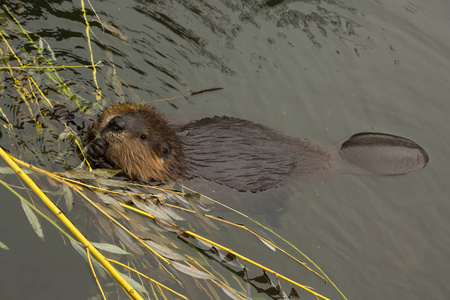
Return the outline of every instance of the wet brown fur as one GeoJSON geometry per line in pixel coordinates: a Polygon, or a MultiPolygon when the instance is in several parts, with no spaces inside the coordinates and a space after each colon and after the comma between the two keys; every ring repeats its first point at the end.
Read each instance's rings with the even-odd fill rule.
{"type": "Polygon", "coordinates": [[[282,185],[295,178],[311,175],[319,171],[330,169],[330,154],[319,145],[308,140],[282,134],[252,122],[228,117],[214,117],[192,122],[176,128],[171,126],[163,115],[153,108],[142,105],[126,103],[111,106],[104,111],[93,124],[91,132],[91,139],[102,138],[109,144],[105,157],[114,168],[120,168],[132,178],[148,181],[175,181],[186,178],[202,177],[234,188],[241,191],[261,191],[282,185]],[[124,122],[125,129],[116,133],[113,128],[114,118],[119,116],[124,122]],[[162,149],[169,144],[172,150],[168,158],[162,159],[162,149]],[[142,132],[149,136],[144,142],[139,138],[142,132]]]}
{"type": "Polygon", "coordinates": [[[148,181],[175,181],[185,177],[187,170],[187,166],[185,161],[181,143],[173,127],[169,124],[164,116],[155,109],[144,105],[127,103],[112,106],[106,109],[94,122],[90,132],[91,138],[101,138],[107,141],[109,145],[105,157],[115,168],[120,168],[129,176],[136,179],[148,181]],[[125,122],[125,128],[119,132],[114,131],[111,127],[111,120],[119,115],[125,122]],[[165,158],[164,149],[170,149],[170,153],[165,158]],[[147,138],[143,141],[140,137],[145,134],[147,138]]]}
{"type": "Polygon", "coordinates": [[[111,106],[104,111],[93,124],[90,134],[92,140],[89,149],[96,157],[98,167],[105,163],[109,167],[122,169],[130,178],[147,181],[173,181],[201,177],[231,187],[240,191],[262,191],[283,185],[289,182],[297,182],[302,188],[315,185],[331,178],[338,173],[345,173],[371,175],[396,175],[405,174],[425,167],[428,162],[428,155],[420,146],[409,140],[391,135],[376,133],[362,133],[354,135],[339,145],[324,145],[299,137],[286,135],[249,121],[228,117],[218,117],[206,118],[176,127],[170,125],[165,117],[154,108],[142,105],[126,103],[111,106]]]}

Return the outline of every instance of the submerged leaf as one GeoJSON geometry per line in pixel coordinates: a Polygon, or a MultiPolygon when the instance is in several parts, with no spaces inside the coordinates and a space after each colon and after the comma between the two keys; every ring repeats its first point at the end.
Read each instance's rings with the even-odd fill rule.
{"type": "Polygon", "coordinates": [[[96,192],[96,194],[104,203],[112,206],[121,212],[124,212],[125,210],[119,203],[115,198],[108,193],[96,192]]]}
{"type": "Polygon", "coordinates": [[[176,213],[172,208],[164,206],[165,205],[158,204],[157,207],[163,212],[173,219],[179,221],[184,221],[185,219],[176,213]]]}
{"type": "Polygon", "coordinates": [[[5,89],[5,83],[4,76],[4,72],[0,72],[0,98],[3,98],[4,93],[5,89]]]}
{"type": "Polygon", "coordinates": [[[52,60],[56,62],[57,60],[55,55],[49,44],[47,42],[47,50],[49,51],[52,58],[52,60]]]}
{"type": "Polygon", "coordinates": [[[214,247],[211,244],[200,239],[196,239],[199,245],[199,248],[203,250],[210,250],[214,247]]]}
{"type": "Polygon", "coordinates": [[[201,279],[209,280],[213,280],[216,278],[211,275],[207,273],[193,268],[176,262],[172,260],[171,264],[174,268],[181,272],[196,278],[201,279]]]}
{"type": "MultiPolygon", "coordinates": [[[[190,209],[190,206],[187,198],[180,195],[176,193],[172,193],[170,197],[171,200],[179,200],[185,207],[189,207],[190,209]]],[[[161,192],[159,193],[154,193],[155,196],[160,196],[160,194],[164,194],[161,192]]],[[[164,195],[166,195],[165,192],[164,195]]]]}
{"type": "Polygon", "coordinates": [[[60,172],[59,175],[60,175],[67,178],[80,180],[84,179],[95,180],[96,178],[94,174],[87,172],[71,171],[68,171],[64,172],[60,172]]]}
{"type": "MultiPolygon", "coordinates": [[[[121,172],[123,171],[121,170],[115,169],[117,170],[111,169],[95,169],[90,172],[94,174],[98,177],[107,179],[115,176],[121,172]]],[[[128,184],[128,182],[124,181],[116,180],[120,182],[124,182],[128,184]]]]}
{"type": "MultiPolygon", "coordinates": [[[[95,257],[91,256],[91,260],[99,276],[105,279],[107,275],[108,272],[105,267],[96,260],[95,257]]],[[[86,250],[82,244],[76,241],[72,240],[70,240],[71,244],[74,248],[88,263],[88,259],[86,250]]]]}
{"type": "Polygon", "coordinates": [[[0,241],[0,249],[7,250],[9,250],[9,247],[8,247],[3,243],[0,241]]]}
{"type": "Polygon", "coordinates": [[[101,24],[103,28],[110,32],[111,34],[119,39],[123,42],[128,45],[129,44],[128,39],[128,37],[115,27],[110,23],[99,20],[93,20],[101,24]]]}
{"type": "Polygon", "coordinates": [[[173,223],[172,219],[165,213],[156,205],[151,202],[153,201],[146,201],[144,202],[139,199],[136,197],[132,197],[131,199],[134,205],[138,208],[148,213],[161,220],[164,220],[168,222],[173,223]]]}
{"type": "Polygon", "coordinates": [[[91,244],[95,246],[96,248],[113,253],[122,255],[130,254],[132,253],[127,252],[121,248],[117,246],[112,244],[102,243],[96,243],[92,242],[91,244]]]}
{"type": "MultiPolygon", "coordinates": [[[[0,167],[0,174],[8,175],[13,174],[15,174],[15,172],[12,168],[8,167],[0,167]]],[[[26,169],[22,169],[22,171],[26,173],[27,174],[29,174],[33,172],[31,171],[26,169]]]]}
{"type": "Polygon", "coordinates": [[[229,265],[241,268],[244,268],[244,265],[240,263],[240,262],[236,256],[234,254],[228,253],[227,255],[222,258],[222,262],[223,262],[229,265]]]}
{"type": "Polygon", "coordinates": [[[65,184],[62,187],[62,188],[64,195],[65,202],[68,212],[70,212],[73,208],[74,203],[73,202],[73,194],[70,188],[65,184]]]}
{"type": "Polygon", "coordinates": [[[278,293],[279,291],[279,295],[283,298],[281,299],[289,300],[289,298],[282,288],[280,281],[280,279],[277,275],[277,288],[276,286],[278,293]]]}
{"type": "Polygon", "coordinates": [[[116,75],[116,71],[114,67],[113,73],[111,79],[111,83],[112,85],[117,98],[118,98],[119,102],[125,102],[126,100],[125,93],[122,86],[123,84],[122,80],[116,75]]]}
{"type": "Polygon", "coordinates": [[[44,235],[42,229],[42,227],[37,217],[34,212],[28,205],[25,201],[21,200],[22,207],[33,229],[36,233],[41,239],[42,240],[44,239],[44,235]]]}
{"type": "Polygon", "coordinates": [[[122,242],[125,246],[126,246],[135,254],[139,255],[143,255],[145,254],[143,250],[139,247],[135,240],[126,232],[121,228],[115,225],[114,230],[114,231],[117,236],[122,242]]]}
{"type": "Polygon", "coordinates": [[[185,230],[183,228],[173,224],[166,222],[168,221],[157,219],[159,218],[156,218],[154,219],[157,224],[164,229],[169,231],[174,232],[180,235],[181,234],[183,234],[185,230]]]}
{"type": "MultiPolygon", "coordinates": [[[[98,168],[100,169],[94,169],[89,173],[92,173],[96,175],[97,177],[102,178],[106,178],[104,179],[110,178],[115,176],[121,172],[121,170],[117,169],[104,169],[98,168]]],[[[128,184],[128,182],[124,182],[127,184],[128,184]]],[[[120,181],[118,182],[122,182],[124,181],[120,181]]]]}
{"type": "Polygon", "coordinates": [[[145,240],[145,241],[151,248],[164,257],[169,259],[176,260],[183,260],[186,258],[185,257],[165,247],[154,242],[149,240],[145,240]]]}
{"type": "Polygon", "coordinates": [[[99,184],[111,187],[115,187],[122,188],[127,187],[129,183],[126,181],[109,179],[101,178],[96,178],[97,183],[99,183],[99,184]]]}
{"type": "Polygon", "coordinates": [[[248,300],[246,299],[250,300],[252,299],[248,297],[241,294],[227,286],[222,285],[220,286],[224,293],[232,299],[235,300],[241,300],[243,299],[248,300]]]}
{"type": "Polygon", "coordinates": [[[148,294],[147,290],[139,283],[130,277],[120,272],[119,272],[122,277],[137,291],[140,293],[143,293],[148,294]]]}
{"type": "Polygon", "coordinates": [[[189,201],[193,210],[195,211],[197,217],[198,217],[206,223],[207,225],[216,230],[220,230],[219,229],[211,220],[207,218],[199,205],[191,199],[189,199],[189,201]]]}

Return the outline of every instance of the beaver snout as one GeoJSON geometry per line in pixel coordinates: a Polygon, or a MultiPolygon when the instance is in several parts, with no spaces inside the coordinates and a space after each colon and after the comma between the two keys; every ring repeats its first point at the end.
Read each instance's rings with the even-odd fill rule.
{"type": "Polygon", "coordinates": [[[102,133],[104,133],[108,131],[112,131],[117,132],[124,130],[126,126],[125,120],[120,116],[116,116],[110,120],[108,124],[102,131],[102,133]]]}

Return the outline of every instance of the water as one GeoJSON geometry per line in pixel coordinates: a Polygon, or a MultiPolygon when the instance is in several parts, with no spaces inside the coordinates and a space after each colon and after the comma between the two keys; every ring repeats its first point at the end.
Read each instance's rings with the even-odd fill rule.
{"type": "MultiPolygon", "coordinates": [[[[450,291],[445,279],[450,267],[450,249],[448,189],[448,130],[450,54],[449,5],[446,1],[345,1],[224,1],[132,1],[100,1],[92,3],[98,15],[120,32],[103,31],[99,22],[91,22],[93,31],[109,48],[97,42],[92,44],[95,62],[102,61],[97,76],[99,86],[109,103],[142,99],[149,101],[183,95],[192,91],[219,87],[223,90],[169,102],[156,102],[157,108],[174,118],[180,115],[226,115],[254,121],[283,132],[309,138],[325,143],[332,143],[358,132],[373,131],[395,134],[414,140],[427,150],[431,161],[425,170],[402,177],[367,177],[341,176],[326,184],[304,191],[286,188],[267,194],[256,194],[249,197],[271,199],[274,203],[291,201],[275,230],[315,260],[349,299],[447,299],[450,291]],[[113,64],[116,73],[123,83],[123,92],[107,78],[113,64]]],[[[79,2],[60,1],[55,3],[9,5],[23,26],[45,38],[58,58],[58,64],[87,65],[91,61],[79,2]]],[[[95,83],[90,69],[68,69],[59,72],[77,94],[95,103],[95,83]]],[[[49,153],[37,160],[31,153],[26,160],[51,169],[59,169],[50,154],[59,146],[44,142],[49,153]]],[[[11,92],[6,90],[2,109],[21,124],[10,103],[5,101],[11,92]]],[[[24,146],[13,146],[3,128],[0,145],[11,151],[24,146]]],[[[34,132],[33,124],[26,123],[20,132],[26,137],[34,132]]],[[[42,149],[40,142],[23,138],[24,143],[42,149]]],[[[96,18],[88,6],[88,21],[96,18]]],[[[340,297],[328,287],[332,300],[340,297]]],[[[280,269],[290,272],[289,266],[279,265],[280,269]]],[[[70,106],[66,99],[54,98],[70,106]]]]}

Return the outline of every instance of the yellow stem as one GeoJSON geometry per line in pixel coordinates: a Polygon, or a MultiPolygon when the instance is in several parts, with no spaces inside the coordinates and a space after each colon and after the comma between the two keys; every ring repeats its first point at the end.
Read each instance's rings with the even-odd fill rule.
{"type": "Polygon", "coordinates": [[[115,260],[109,259],[108,259],[109,261],[119,265],[145,278],[158,286],[162,287],[167,290],[175,294],[184,299],[188,299],[187,297],[177,292],[162,284],[155,280],[136,270],[122,263],[115,260]]]}
{"type": "Polygon", "coordinates": [[[56,69],[78,68],[93,68],[97,66],[104,66],[101,64],[96,63],[98,64],[88,65],[83,65],[63,66],[32,66],[28,65],[18,66],[12,66],[0,67],[0,70],[4,70],[4,69],[8,70],[13,69],[56,69]]]}
{"type": "MultiPolygon", "coordinates": [[[[193,232],[188,230],[184,230],[183,233],[191,236],[210,244],[223,250],[235,256],[240,258],[244,261],[246,261],[270,273],[271,273],[280,278],[307,291],[315,296],[325,300],[330,300],[330,299],[312,290],[306,286],[298,283],[258,263],[241,255],[234,251],[208,239],[201,236],[193,232]]],[[[120,205],[134,211],[147,216],[153,219],[156,218],[150,214],[138,209],[128,205],[120,203],[120,205]]],[[[179,227],[174,224],[170,224],[177,227],[179,227]]]]}
{"type": "Polygon", "coordinates": [[[86,248],[86,252],[91,269],[92,272],[94,276],[94,278],[99,288],[104,300],[107,300],[104,292],[99,281],[92,262],[90,253],[89,248],[86,248]]]}
{"type": "Polygon", "coordinates": [[[102,97],[102,94],[97,82],[97,78],[96,76],[97,72],[96,65],[94,62],[93,52],[92,49],[90,35],[90,25],[88,21],[86,16],[86,12],[84,2],[84,0],[81,0],[81,5],[82,11],[86,26],[86,34],[89,48],[91,61],[93,70],[93,78],[96,86],[97,94],[96,99],[97,97],[97,101],[100,101],[102,97]]]}
{"type": "Polygon", "coordinates": [[[64,224],[77,238],[94,256],[111,274],[134,299],[144,300],[137,292],[120,274],[107,260],[71,222],[64,214],[46,195],[26,173],[22,170],[4,150],[0,146],[0,155],[9,165],[30,187],[41,199],[47,206],[64,224]]]}
{"type": "Polygon", "coordinates": [[[268,272],[273,274],[278,277],[285,280],[286,281],[303,289],[316,296],[325,300],[329,300],[331,299],[325,297],[320,294],[317,293],[306,286],[298,283],[264,266],[260,265],[260,264],[241,255],[232,250],[233,249],[226,248],[219,244],[203,237],[195,233],[188,230],[187,229],[184,233],[201,240],[230,253],[237,257],[241,258],[244,261],[246,261],[268,272]]]}

